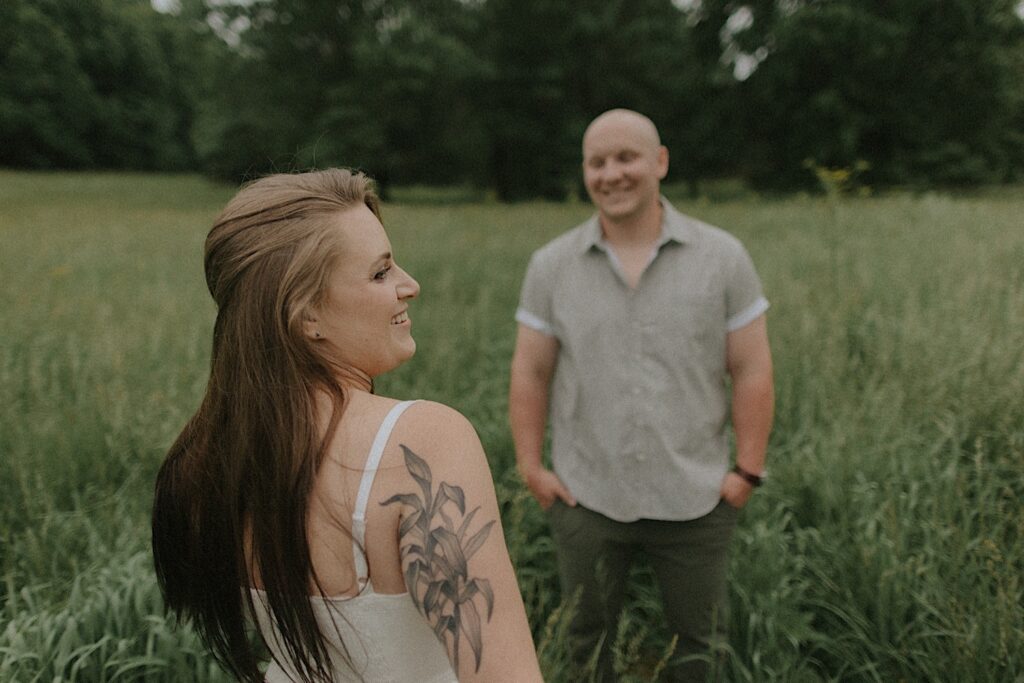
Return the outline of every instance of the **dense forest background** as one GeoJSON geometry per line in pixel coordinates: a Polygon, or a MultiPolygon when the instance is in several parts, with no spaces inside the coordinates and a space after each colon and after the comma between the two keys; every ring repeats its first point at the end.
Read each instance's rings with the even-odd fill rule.
{"type": "Polygon", "coordinates": [[[492,191],[501,199],[562,198],[578,190],[578,145],[583,128],[594,115],[614,106],[632,107],[652,116],[672,153],[672,179],[696,188],[702,179],[737,176],[758,189],[781,190],[814,187],[825,169],[837,169],[844,183],[871,186],[942,187],[1014,182],[1024,180],[1024,5],[1016,0],[332,0],[163,0],[155,10],[150,0],[4,0],[0,5],[0,166],[43,169],[125,169],[191,171],[234,181],[269,171],[339,164],[364,168],[384,185],[460,185],[492,191]]]}

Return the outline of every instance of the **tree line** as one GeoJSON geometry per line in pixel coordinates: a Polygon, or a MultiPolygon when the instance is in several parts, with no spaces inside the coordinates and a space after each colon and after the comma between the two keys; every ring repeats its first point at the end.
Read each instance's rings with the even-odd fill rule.
{"type": "Polygon", "coordinates": [[[865,184],[927,186],[1014,182],[1024,177],[1024,21],[1018,0],[579,0],[180,0],[173,12],[157,12],[147,0],[5,0],[0,5],[0,165],[29,168],[195,170],[234,180],[274,170],[341,164],[365,169],[383,184],[464,184],[495,190],[500,199],[561,198],[578,189],[579,139],[587,121],[617,105],[644,111],[657,123],[672,154],[672,178],[695,187],[702,178],[739,175],[756,187],[781,190],[812,186],[816,167],[854,169],[865,184]]]}

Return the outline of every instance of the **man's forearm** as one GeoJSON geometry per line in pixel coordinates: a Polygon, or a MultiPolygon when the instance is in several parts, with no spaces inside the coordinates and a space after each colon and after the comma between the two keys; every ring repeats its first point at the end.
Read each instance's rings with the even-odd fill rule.
{"type": "Polygon", "coordinates": [[[526,477],[529,472],[542,466],[542,457],[548,407],[548,388],[546,383],[514,372],[510,382],[509,409],[510,423],[516,454],[517,468],[522,476],[526,477]]]}
{"type": "Polygon", "coordinates": [[[736,462],[743,469],[753,474],[759,474],[764,471],[767,445],[773,421],[774,407],[774,395],[772,374],[770,369],[745,373],[733,379],[732,404],[732,421],[736,439],[736,462]]]}

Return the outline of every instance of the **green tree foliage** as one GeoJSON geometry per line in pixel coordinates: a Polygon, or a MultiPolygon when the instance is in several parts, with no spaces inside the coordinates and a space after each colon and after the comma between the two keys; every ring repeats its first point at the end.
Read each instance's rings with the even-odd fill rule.
{"type": "MultiPolygon", "coordinates": [[[[615,106],[643,110],[660,125],[667,142],[689,147],[688,131],[696,128],[704,111],[699,103],[705,79],[688,37],[684,14],[666,0],[541,0],[525,3],[514,0],[490,0],[486,5],[487,53],[493,77],[488,84],[486,115],[490,121],[493,181],[501,198],[515,199],[527,196],[562,197],[579,178],[580,138],[586,124],[596,115],[615,106]]],[[[686,172],[700,153],[682,156],[672,169],[686,172]]]]}
{"type": "Polygon", "coordinates": [[[971,184],[1009,180],[1024,169],[1021,118],[1024,107],[1024,23],[1015,13],[1015,0],[905,0],[776,2],[758,3],[751,28],[737,39],[765,47],[768,57],[736,93],[746,112],[742,127],[748,153],[743,163],[751,179],[765,187],[791,187],[815,181],[805,166],[853,167],[868,164],[867,180],[876,184],[971,184]]]}
{"type": "Polygon", "coordinates": [[[482,66],[470,46],[478,33],[474,6],[455,0],[432,0],[397,2],[275,0],[219,10],[228,24],[246,27],[238,36],[240,43],[220,84],[216,105],[200,126],[201,156],[216,175],[231,177],[312,165],[341,164],[365,169],[386,187],[389,182],[443,184],[479,177],[482,165],[473,155],[486,144],[474,97],[482,66]]]}
{"type": "MultiPolygon", "coordinates": [[[[563,198],[579,181],[579,140],[586,122],[605,109],[622,105],[646,111],[662,126],[667,142],[696,143],[690,130],[705,132],[715,121],[705,74],[688,38],[685,15],[667,0],[555,0],[464,2],[460,0],[394,0],[389,2],[298,0],[267,0],[214,10],[224,24],[244,26],[216,107],[199,125],[200,157],[213,173],[233,178],[275,169],[339,163],[364,168],[384,183],[467,183],[492,188],[505,200],[534,197],[563,198]]],[[[694,177],[709,157],[702,151],[712,146],[695,144],[672,168],[694,177]]]]}
{"type": "Polygon", "coordinates": [[[382,184],[473,184],[508,200],[581,194],[579,137],[592,117],[612,107],[631,107],[652,116],[671,151],[670,178],[686,180],[695,191],[700,179],[719,174],[742,175],[761,187],[785,189],[817,184],[813,168],[859,168],[858,179],[873,185],[956,185],[1014,180],[1024,174],[1024,21],[1016,12],[1018,0],[399,0],[180,0],[177,15],[158,14],[147,0],[3,0],[0,4],[0,164],[27,167],[177,169],[201,167],[209,175],[236,180],[271,171],[340,164],[365,169],[382,184]]]}
{"type": "Polygon", "coordinates": [[[81,168],[185,169],[194,165],[190,132],[195,92],[190,47],[193,34],[169,17],[159,15],[144,0],[5,0],[0,11],[0,163],[11,166],[81,168]]]}
{"type": "Polygon", "coordinates": [[[86,139],[93,90],[88,78],[78,66],[75,46],[65,30],[41,9],[24,0],[0,4],[0,156],[5,164],[34,167],[66,166],[75,167],[89,166],[93,161],[93,150],[86,139]]]}

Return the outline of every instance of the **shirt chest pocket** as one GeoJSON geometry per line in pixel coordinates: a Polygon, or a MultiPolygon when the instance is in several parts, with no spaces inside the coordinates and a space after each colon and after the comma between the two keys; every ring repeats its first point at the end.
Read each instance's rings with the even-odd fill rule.
{"type": "Polygon", "coordinates": [[[654,350],[660,349],[671,352],[676,350],[709,345],[715,346],[724,338],[725,324],[725,299],[716,294],[708,287],[673,292],[656,305],[645,309],[642,323],[645,345],[654,350]]]}

